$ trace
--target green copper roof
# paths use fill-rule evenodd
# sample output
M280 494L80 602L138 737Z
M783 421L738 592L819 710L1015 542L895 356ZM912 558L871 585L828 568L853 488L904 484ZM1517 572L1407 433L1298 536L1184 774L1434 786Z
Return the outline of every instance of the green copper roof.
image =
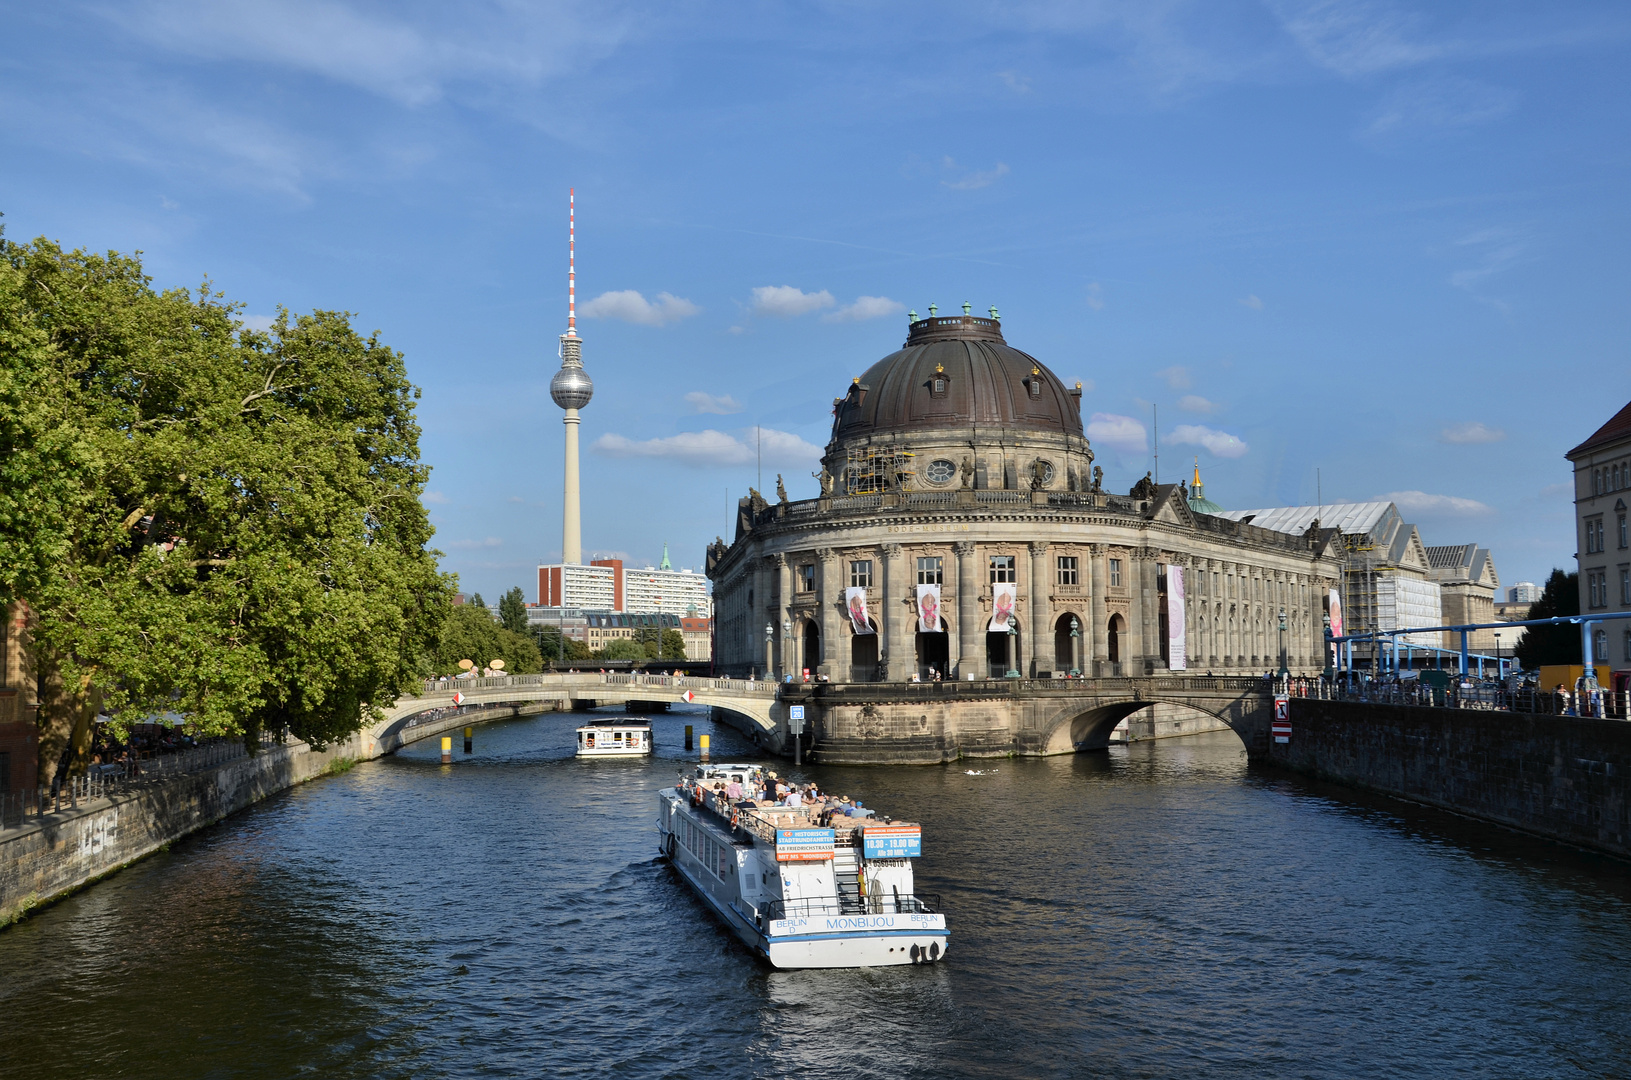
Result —
M665 541L662 559L659 568L663 570L671 570L672 568L669 556L667 543Z
M1208 499L1198 492L1187 500L1191 510L1198 513L1215 514L1223 512L1224 508Z

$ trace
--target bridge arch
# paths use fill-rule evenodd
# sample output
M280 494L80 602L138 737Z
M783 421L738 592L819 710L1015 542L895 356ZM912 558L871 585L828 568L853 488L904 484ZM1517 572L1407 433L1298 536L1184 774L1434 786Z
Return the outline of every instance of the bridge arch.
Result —
M1041 742L1043 755L1056 755L1105 749L1110 745L1110 735L1120 723L1142 710L1159 705L1174 706L1210 717L1228 726L1249 750L1261 721L1255 707L1242 708L1242 702L1235 702L1220 710L1193 700L1141 697L1136 699L1126 699L1077 704L1063 709L1044 722Z

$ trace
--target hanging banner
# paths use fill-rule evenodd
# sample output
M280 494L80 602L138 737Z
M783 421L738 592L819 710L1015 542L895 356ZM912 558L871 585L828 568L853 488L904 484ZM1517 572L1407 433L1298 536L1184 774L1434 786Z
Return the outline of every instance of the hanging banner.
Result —
M929 633L939 632L941 628L940 617L940 585L916 585L917 607L920 632Z
M1181 567L1170 564L1167 568L1168 650L1168 670L1187 670L1187 648L1184 574Z
M1329 593L1329 612L1331 636L1340 637L1344 636L1343 614L1340 596L1338 589L1331 589Z
M1009 618L1014 615L1017 596L1017 586L1013 583L993 584L993 612L988 628L990 632L1006 633L1009 629Z
M853 587L846 588L846 607L854 629L854 633L858 635L871 634L875 632L870 624L866 604L865 587Z

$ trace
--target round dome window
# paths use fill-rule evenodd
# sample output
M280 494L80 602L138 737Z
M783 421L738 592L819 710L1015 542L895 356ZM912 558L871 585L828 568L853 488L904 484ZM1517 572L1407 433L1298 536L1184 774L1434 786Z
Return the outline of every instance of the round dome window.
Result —
M930 462L924 471L924 477L930 484L943 485L950 483L957 474L957 467L954 462L946 459L937 459Z

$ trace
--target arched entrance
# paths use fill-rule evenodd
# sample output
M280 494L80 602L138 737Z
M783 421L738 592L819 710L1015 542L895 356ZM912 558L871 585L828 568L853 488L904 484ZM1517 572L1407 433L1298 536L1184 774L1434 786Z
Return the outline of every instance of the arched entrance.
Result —
M1054 671L1069 673L1074 671L1080 675L1082 668L1081 660L1077 653L1078 643L1082 641L1081 632L1087 628L1078 615L1072 612L1066 612L1057 619L1054 628ZM1074 619L1078 636L1072 637L1072 625Z
M804 619L802 623L801 646L801 667L810 671L812 678L822 662L819 625L814 619ZM801 671L798 677L803 677Z
M876 681L878 676L880 636L874 621L868 620L874 632L870 634L857 634L851 631L851 659L850 682L869 682Z
M924 631L920 629L915 636L917 671L919 678L931 682L937 672L942 679L949 678L949 634L946 621L942 618L939 622L940 629L936 631Z
M1207 709L1181 702L1140 700L1107 703L1060 716L1046 730L1043 753L1050 755L1109 749L1112 733L1125 723L1129 729L1126 736L1134 741L1157 740L1230 729L1245 742L1241 731L1236 729L1225 712L1215 713Z
M986 637L988 669L988 676L992 678L1005 678L1009 670L1021 671L1020 663L1023 653L1020 640L1021 635L1016 628L1013 632L987 632Z
M1120 664L1122 659L1122 639L1126 626L1124 618L1118 613L1110 616L1106 630L1106 656L1109 663L1114 664Z

